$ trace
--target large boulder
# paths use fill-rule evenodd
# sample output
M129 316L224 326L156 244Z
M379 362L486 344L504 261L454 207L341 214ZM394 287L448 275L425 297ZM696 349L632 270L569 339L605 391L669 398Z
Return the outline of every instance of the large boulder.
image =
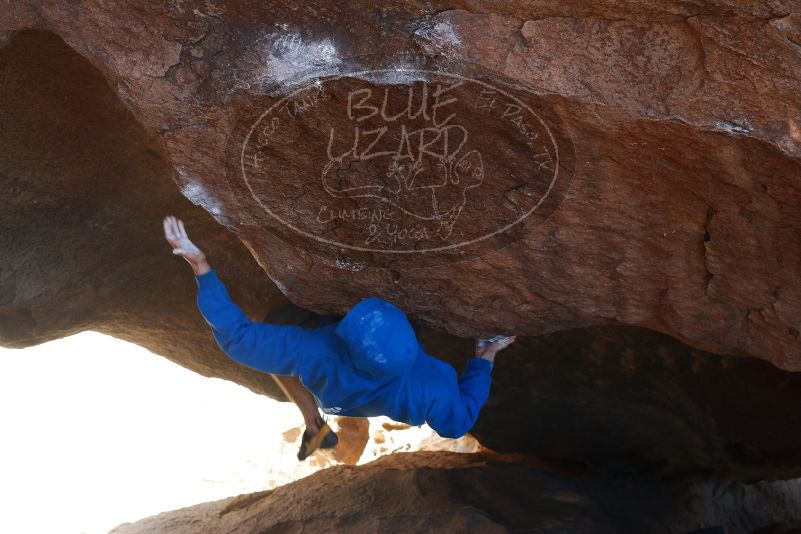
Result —
M798 475L801 458L797 369L801 369L801 146L800 19L794 2L597 2L393 3L299 6L292 2L244 4L21 1L0 3L0 180L2 184L0 300L0 343L19 348L90 328L131 340L206 375L224 377L282 399L271 379L233 364L218 350L194 305L192 276L161 239L160 219L169 212L182 216L248 314L258 320L292 302L313 313L338 313L366 295L384 296L409 311L432 352L461 368L472 348L468 337L503 332L532 336L499 357L493 395L474 432L484 444L500 451L534 454L604 472L714 470L742 478Z
M172 170L163 157L158 141L144 130L110 88L100 72L51 33L23 32L0 51L0 147L3 210L0 216L0 246L5 253L0 276L0 344L21 348L92 328L144 346L206 376L221 376L280 397L281 393L270 378L237 365L218 349L194 302L195 283L187 264L173 256L162 236L161 221L167 212L183 217L203 243L212 249L221 274L237 282L231 289L240 304L257 319L287 302L243 246L203 210L184 198L169 177Z
M359 467L334 467L275 490L249 494L168 512L112 529L112 534L258 533L318 531L353 532L460 532L493 533L525 531L563 533L662 532L684 534L708 527L731 533L763 532L790 532L801 527L801 499L798 482L765 482L751 486L725 480L669 481L654 479L630 479L615 480L579 477L480 454L418 453L396 454Z
M367 294L388 297L430 325L464 336L502 331L530 335L600 324L636 325L662 331L705 351L762 357L787 370L801 370L801 221L799 185L801 146L801 15L794 0L682 2L456 2L403 2L297 6L296 2L202 4L190 2L150 3L27 1L5 2L0 35L9 40L16 31L33 28L54 32L97 68L162 149L166 167L184 194L247 245L263 269L295 303L316 311L339 312Z

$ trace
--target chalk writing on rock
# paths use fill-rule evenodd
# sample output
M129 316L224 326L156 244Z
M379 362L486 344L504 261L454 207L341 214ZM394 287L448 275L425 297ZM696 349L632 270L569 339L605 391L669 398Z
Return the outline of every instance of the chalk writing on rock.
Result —
M382 254L427 254L463 249L525 227L528 232L544 221L559 205L573 169L563 161L573 148L544 99L479 80L442 72L415 70L405 83L381 83L381 71L360 72L314 79L280 99L255 119L241 146L240 163L242 178L257 204L277 221L311 241L353 251Z

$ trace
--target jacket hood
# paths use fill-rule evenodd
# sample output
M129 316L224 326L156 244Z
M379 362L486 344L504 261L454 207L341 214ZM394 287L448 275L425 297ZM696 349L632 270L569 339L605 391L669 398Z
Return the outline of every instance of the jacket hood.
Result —
M349 311L336 328L336 333L347 344L350 357L354 366L360 374L373 379L387 379L400 375L412 367L418 354L418 342L414 331L405 314L401 309L380 298L371 297L361 301Z

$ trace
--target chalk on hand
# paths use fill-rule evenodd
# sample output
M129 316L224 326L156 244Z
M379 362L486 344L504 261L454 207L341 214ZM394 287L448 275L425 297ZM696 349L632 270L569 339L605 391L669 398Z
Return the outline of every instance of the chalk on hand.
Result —
M484 339L478 339L477 342L478 347L482 349L491 344L511 338L513 336L497 335L492 337Z

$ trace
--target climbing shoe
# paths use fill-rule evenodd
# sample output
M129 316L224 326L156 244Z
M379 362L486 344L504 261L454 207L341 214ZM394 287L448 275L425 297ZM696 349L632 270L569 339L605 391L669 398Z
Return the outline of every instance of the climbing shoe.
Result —
M338 442L338 438L325 420L319 419L318 421L319 431L313 435L309 433L308 429L304 430L301 444L297 456L301 462L319 448L324 449L334 448Z

